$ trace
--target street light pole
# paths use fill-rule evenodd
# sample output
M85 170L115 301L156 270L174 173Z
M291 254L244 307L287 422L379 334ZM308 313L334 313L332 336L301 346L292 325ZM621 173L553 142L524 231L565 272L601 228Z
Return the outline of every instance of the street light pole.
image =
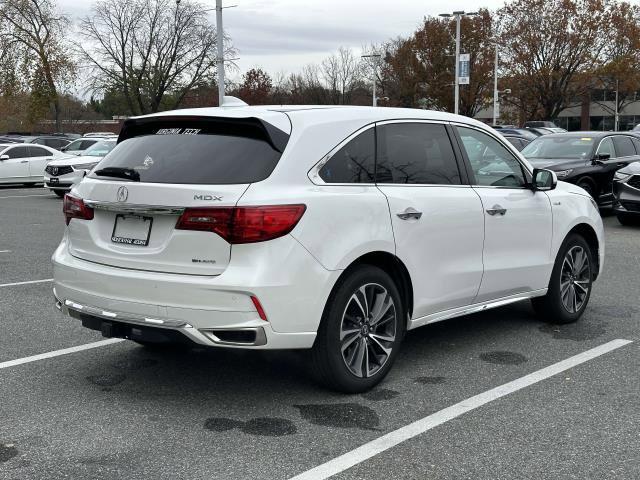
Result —
M372 103L373 107L377 107L377 101L378 99L376 91L377 75L377 59L381 58L381 54L368 54L366 55L361 55L361 58L370 58L374 59L373 68L373 99Z
M460 32L461 16L458 12L454 12L456 20L456 34L455 57L455 70L454 93L454 113L457 115L459 112L459 79L460 45Z
M495 47L494 74L494 88L493 111L493 126L497 125L498 114L498 63L499 59L498 54L498 45L496 42Z
M470 12L466 13L463 11L455 11L450 14L447 13L438 15L441 17L448 18L454 17L456 21L455 53L455 67L454 90L454 113L459 114L459 90L460 46L461 20L462 16L470 16L477 15L477 12Z
M225 93L225 83L224 60L224 35L223 31L222 6L222 0L216 0L216 18L217 40L217 66L218 90L219 106L222 106Z

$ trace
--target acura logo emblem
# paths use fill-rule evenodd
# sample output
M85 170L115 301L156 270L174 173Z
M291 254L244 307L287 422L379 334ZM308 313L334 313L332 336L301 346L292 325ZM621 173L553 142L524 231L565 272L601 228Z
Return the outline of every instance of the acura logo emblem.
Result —
M120 202L125 202L128 198L128 190L126 187L122 186L117 190L117 201Z
M58 175L58 169L57 167L53 167L52 170L52 174L54 175Z

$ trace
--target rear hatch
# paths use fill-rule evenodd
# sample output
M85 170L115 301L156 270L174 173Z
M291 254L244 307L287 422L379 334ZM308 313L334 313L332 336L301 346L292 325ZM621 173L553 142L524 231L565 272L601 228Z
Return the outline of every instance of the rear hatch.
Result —
M69 221L69 249L73 256L96 263L129 269L195 275L220 275L230 262L231 244L211 228L212 221L224 224L229 207L234 207L251 183L265 180L275 168L288 139L288 133L263 120L255 118L219 118L157 116L130 120L125 124L117 145L72 193L79 200L69 199L69 203L83 201L82 212ZM208 226L208 231L200 231L197 226L201 216ZM183 222L188 214L190 222Z

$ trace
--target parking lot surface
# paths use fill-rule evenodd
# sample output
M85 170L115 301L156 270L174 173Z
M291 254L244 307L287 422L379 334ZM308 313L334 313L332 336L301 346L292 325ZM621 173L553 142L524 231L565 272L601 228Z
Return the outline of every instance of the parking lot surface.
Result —
M367 394L347 396L322 390L307 374L305 352L248 352L219 349L149 350L128 341L104 343L92 348L18 364L8 362L104 340L99 333L83 329L77 321L65 317L53 307L50 257L65 230L60 199L39 188L0 188L0 479L122 479L167 478L198 479L226 478L286 479L307 473L313 479L315 468L451 406L620 338L631 342L483 404L337 472L334 479L423 478L455 479L576 478L640 478L640 286L640 228L620 226L614 216L605 217L607 248L604 274L596 282L589 306L580 323L555 327L538 322L527 302L427 326L409 333L393 370L383 383Z

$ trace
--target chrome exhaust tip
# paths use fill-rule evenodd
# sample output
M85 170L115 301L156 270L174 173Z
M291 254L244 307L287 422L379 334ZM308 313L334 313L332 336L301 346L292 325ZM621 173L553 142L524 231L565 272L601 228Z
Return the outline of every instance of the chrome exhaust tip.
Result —
M259 346L266 345L267 340L264 328L260 327L244 327L246 328L226 329L204 330L200 331L210 340L216 344L220 345L235 346Z

